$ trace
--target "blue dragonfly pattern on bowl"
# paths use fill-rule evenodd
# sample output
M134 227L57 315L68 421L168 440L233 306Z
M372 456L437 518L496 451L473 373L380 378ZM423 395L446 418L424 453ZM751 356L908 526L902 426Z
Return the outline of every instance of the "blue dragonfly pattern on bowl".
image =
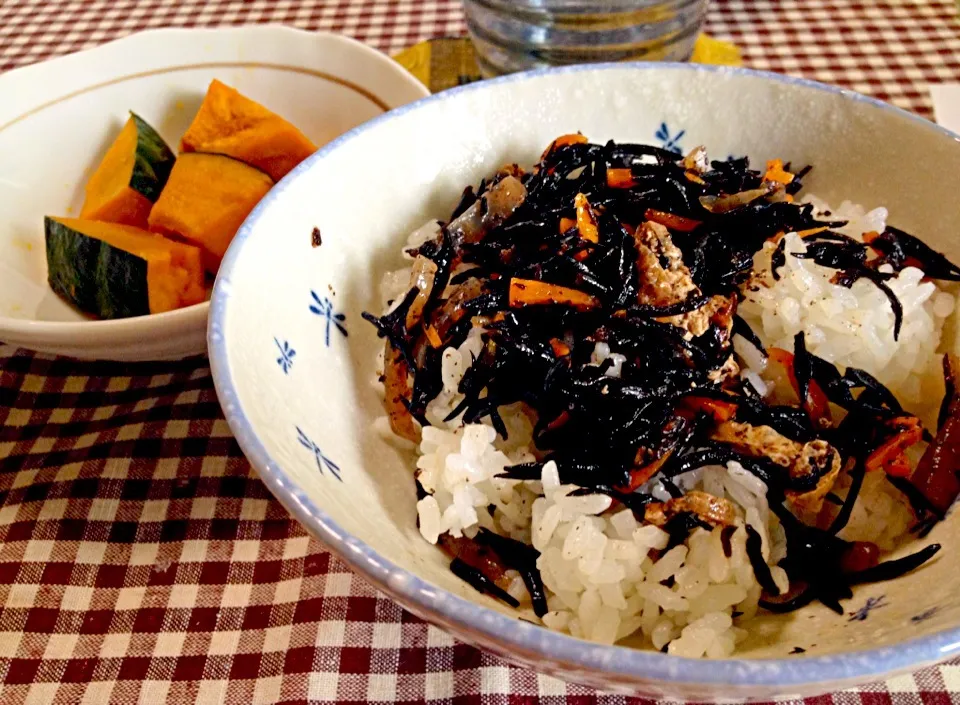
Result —
M286 375L287 374L292 366L296 355L296 350L291 347L288 341L283 341L282 343L274 336L274 341L279 351L279 356L277 359L277 363Z
M935 615L938 611L938 607L932 607L918 614L911 617L911 622L916 624L921 623L927 620Z
M336 479L342 482L341 474L339 466L326 456L315 442L314 443L298 425L296 428L298 440L300 444L312 452L315 458L319 470L322 476L326 468Z
M330 346L331 328L335 328L346 337L348 334L345 324L346 314L335 312L332 301L327 297L322 298L312 289L310 293L314 303L309 306L309 310L316 315L320 316L325 319L326 323L325 341L328 348Z
M864 605L854 612L849 614L849 621L865 621L870 613L875 609L881 607L886 606L885 594L878 597L868 597Z
M681 130L672 136L670 130L666 122L662 122L655 134L655 138L660 142L662 148L677 154L682 154L682 148L680 145L680 141L685 134L685 130Z

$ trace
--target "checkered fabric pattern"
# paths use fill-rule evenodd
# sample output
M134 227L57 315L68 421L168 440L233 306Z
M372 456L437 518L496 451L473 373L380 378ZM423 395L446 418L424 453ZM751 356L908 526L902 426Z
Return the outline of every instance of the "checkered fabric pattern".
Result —
M711 0L706 31L739 45L747 66L792 74L850 87L927 116L932 114L926 83L960 80L960 22L954 0ZM168 26L216 26L267 22L342 32L391 54L423 39L463 34L464 28L460 0L181 0L175 3L158 0L0 0L0 71L96 45L145 28Z
M222 417L205 361L122 366L48 359L0 345L0 704L271 703L624 703L629 701L516 668L455 641L380 596L308 536L271 497L244 460ZM848 86L930 116L925 83L960 80L960 25L954 0L713 0L707 30L740 46L746 64ZM0 71L89 47L143 28L271 22L344 32L390 53L426 38L462 34L462 14L457 0L327 1L0 0ZM960 698L960 662L816 700L830 703L949 702Z

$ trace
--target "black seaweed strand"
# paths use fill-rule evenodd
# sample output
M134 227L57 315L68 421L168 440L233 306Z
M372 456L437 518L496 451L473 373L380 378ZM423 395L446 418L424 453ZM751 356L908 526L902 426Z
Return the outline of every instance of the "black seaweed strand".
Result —
M940 551L942 545L935 543L927 546L914 553L902 558L883 562L871 568L850 574L846 577L851 585L879 582L895 579L920 567Z
M764 559L762 553L762 539L760 535L749 523L745 525L747 535L746 544L746 551L757 581L767 595L779 596L781 592L773 578L770 567Z
M493 533L482 527L477 536L477 541L488 546L493 549L507 567L518 571L525 584L530 595L535 615L542 617L548 612L546 592L541 576L536 564L540 554L537 550L516 540Z
M479 592L495 597L513 608L519 607L519 601L497 585L479 570L469 565L459 558L454 558L450 564L450 571L469 584Z

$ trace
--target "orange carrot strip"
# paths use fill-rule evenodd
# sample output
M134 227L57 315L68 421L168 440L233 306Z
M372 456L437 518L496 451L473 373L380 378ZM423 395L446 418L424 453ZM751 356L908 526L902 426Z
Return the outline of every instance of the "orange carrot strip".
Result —
M928 445L910 478L910 482L930 503L941 514L945 514L960 493L960 478L956 472L960 464L960 398L956 390L956 381L960 375L960 361L952 354L947 353L943 359L944 376L948 389L946 397L947 413L933 441Z
M825 231L829 229L826 225L822 227L820 227L797 231L795 232L799 237L804 238L812 236L820 233Z
M577 223L574 219L566 217L562 217L560 220L559 227L560 233L564 233L575 227L576 227Z
M685 177L690 181L697 184L701 185L705 185L706 183L698 174L693 171L685 171Z
M770 347L768 350L768 358L786 368L791 376L793 375L793 354L783 349L776 347Z
M565 425L570 420L570 416L568 411L564 410L553 421L549 422L545 428L548 431L553 431Z
M653 477L673 454L673 449L665 453L660 457L642 467L632 469L629 474L630 479L628 485L623 490L627 492L633 492Z
M607 169L607 185L611 188L632 188L635 184L631 170L626 168Z
M576 219L577 226L581 237L582 238L596 244L599 240L597 221L594 212L585 195L579 192L575 197Z
M922 429L918 426L913 426L891 437L869 455L865 462L865 470L870 471L882 469L891 463L897 461L904 450L918 442L922 439Z
M872 246L875 251L882 256L885 254L883 250L872 245L875 240L880 237L880 234L875 231L869 231L871 232L864 233L862 237L865 243ZM923 270L923 264L915 258L911 257L907 257L902 264L906 267L914 267Z
M819 384L811 378L808 387L807 399L801 403L813 422L829 416L829 401ZM788 351L771 346L768 350L768 358L784 367L787 373L792 387L799 398L799 385L795 375L794 366L794 355Z
M913 471L908 458L904 453L901 453L891 460L884 466L884 470L888 475L896 477L909 477Z
M558 147L576 144L584 144L588 141L585 136L578 132L579 133L572 133L563 135L555 139L553 143L553 147Z
M424 332L428 341L433 348L440 348L442 345L442 341L437 331L430 325L426 325L424 328Z
M566 134L559 137L552 141L541 156L541 161L553 151L559 147L577 144L583 144L588 142L587 138L583 135L579 133L573 134Z
M737 407L733 402L705 397L689 396L682 399L680 411L688 411L693 413L704 412L710 415L715 422L719 423L730 420L735 414Z
M854 541L841 556L840 563L841 571L845 573L854 573L868 569L877 565L879 561L879 547L872 542Z
M554 304L569 305L579 310L587 310L597 307L600 303L595 297L575 289L545 282L535 280L512 278L509 287L509 304L513 309L531 305L549 305Z
M551 338L550 344L556 357L563 357L569 354L571 350L569 346L558 338Z
M647 209L644 216L646 220L655 222L675 230L683 232L690 232L701 224L701 221L696 220L673 214L653 209Z
M764 180L769 181L774 181L786 185L790 184L795 179L793 174L784 170L782 159L775 159L767 162Z

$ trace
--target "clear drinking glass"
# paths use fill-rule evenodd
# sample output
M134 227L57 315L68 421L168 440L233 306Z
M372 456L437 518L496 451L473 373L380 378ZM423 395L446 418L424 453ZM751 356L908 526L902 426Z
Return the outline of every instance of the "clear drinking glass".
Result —
M705 15L708 0L463 0L467 26L474 44L480 69L486 77L539 67L592 62L638 60L682 61L689 59Z

